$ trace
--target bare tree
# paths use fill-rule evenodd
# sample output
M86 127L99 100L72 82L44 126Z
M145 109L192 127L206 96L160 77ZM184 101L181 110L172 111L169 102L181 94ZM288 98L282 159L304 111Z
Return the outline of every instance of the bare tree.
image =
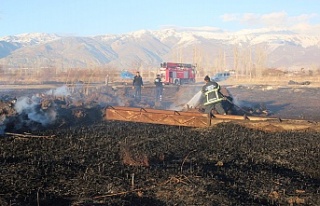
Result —
M266 48L264 48L260 45L261 46L257 46L256 49L255 53L256 59L256 75L258 78L262 77L263 70L266 68L266 61L267 59Z
M233 51L234 61L233 68L236 75L236 79L238 79L238 75L239 71L238 72L239 62L239 50L237 46L235 44Z

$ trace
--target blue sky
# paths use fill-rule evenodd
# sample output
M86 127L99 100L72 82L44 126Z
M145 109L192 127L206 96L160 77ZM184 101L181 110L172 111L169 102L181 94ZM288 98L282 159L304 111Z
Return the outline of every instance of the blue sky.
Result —
M244 29L250 29L270 27L297 27L314 31L320 28L320 0L155 0L46 0L0 0L0 36L15 35L25 33L32 33L36 32L45 33L55 33L61 35L90 36L105 34L119 34L131 32L144 29L149 30L156 30L168 27L216 27L228 31L236 31Z

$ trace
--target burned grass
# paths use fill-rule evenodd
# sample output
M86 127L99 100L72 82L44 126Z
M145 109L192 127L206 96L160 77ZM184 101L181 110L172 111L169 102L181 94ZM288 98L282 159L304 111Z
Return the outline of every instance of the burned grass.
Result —
M290 132L268 133L249 129L233 124L221 124L216 127L205 129L196 129L168 126L106 121L87 124L34 131L30 134L17 135L13 134L1 138L0 160L1 164L0 180L1 188L0 205L138 205L319 205L320 174L319 159L320 137L319 133Z
M220 124L215 127L204 129L195 129L180 127L109 121L103 121L104 107L108 104L113 105L143 107L154 107L152 88L145 88L143 101L138 103L133 101L131 88L122 87L93 87L89 90L84 87L75 87L67 95L57 96L57 91L64 92L63 87L49 92L23 90L13 93L25 109L18 112L17 107L12 108L12 95L1 98L1 121L3 126L0 141L0 205L30 206L35 205L70 205L74 206L103 205L319 205L320 173L319 159L320 137L319 132L275 132L271 133L250 129L234 124ZM311 97L306 106L315 105L318 90L274 89L252 89L235 87L230 90L242 98L235 98L239 103L255 98L257 103L264 102L276 113L284 112L289 118L297 114L297 110L306 104L300 100L306 95ZM189 88L168 87L164 92L164 107L176 103L173 96L181 97L188 94ZM318 118L316 105L313 110L302 110L309 112L307 116ZM47 120L54 120L49 124L45 124ZM27 101L21 98L28 95Z

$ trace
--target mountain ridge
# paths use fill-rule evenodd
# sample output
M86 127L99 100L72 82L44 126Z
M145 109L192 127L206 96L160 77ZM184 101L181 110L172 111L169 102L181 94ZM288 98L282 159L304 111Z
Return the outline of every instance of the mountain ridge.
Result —
M79 68L102 67L110 67L118 69L145 68L157 68L162 61L196 63L204 67L222 67L227 70L235 67L235 58L243 65L250 59L251 64L271 68L286 68L319 67L320 47L320 36L302 35L289 30L281 29L267 29L245 30L234 32L228 32L212 27L200 27L198 28L168 28L157 30L140 30L129 33L113 35L109 34L89 37L67 36L61 36L56 34L34 33L0 37L0 64L4 67L28 67L32 68L41 67Z

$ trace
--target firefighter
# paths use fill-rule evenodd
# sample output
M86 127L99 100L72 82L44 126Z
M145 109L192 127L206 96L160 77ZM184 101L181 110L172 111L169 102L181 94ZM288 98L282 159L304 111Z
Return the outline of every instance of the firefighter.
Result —
M157 74L157 76L154 81L155 86L156 86L155 90L156 94L156 101L162 101L163 85L163 83L159 74Z
M141 72L137 71L135 77L134 75L133 84L134 94L135 99L139 102L141 101L141 87L145 86L143 84L143 80L141 76L140 77L140 73Z
M211 114L209 115L212 116L212 110L214 110L219 114L227 115L222 105L222 101L224 98L222 94L220 92L220 87L218 83L214 81L211 81L209 76L205 76L204 80L206 83L202 88L202 92L204 96L204 99L205 113Z

